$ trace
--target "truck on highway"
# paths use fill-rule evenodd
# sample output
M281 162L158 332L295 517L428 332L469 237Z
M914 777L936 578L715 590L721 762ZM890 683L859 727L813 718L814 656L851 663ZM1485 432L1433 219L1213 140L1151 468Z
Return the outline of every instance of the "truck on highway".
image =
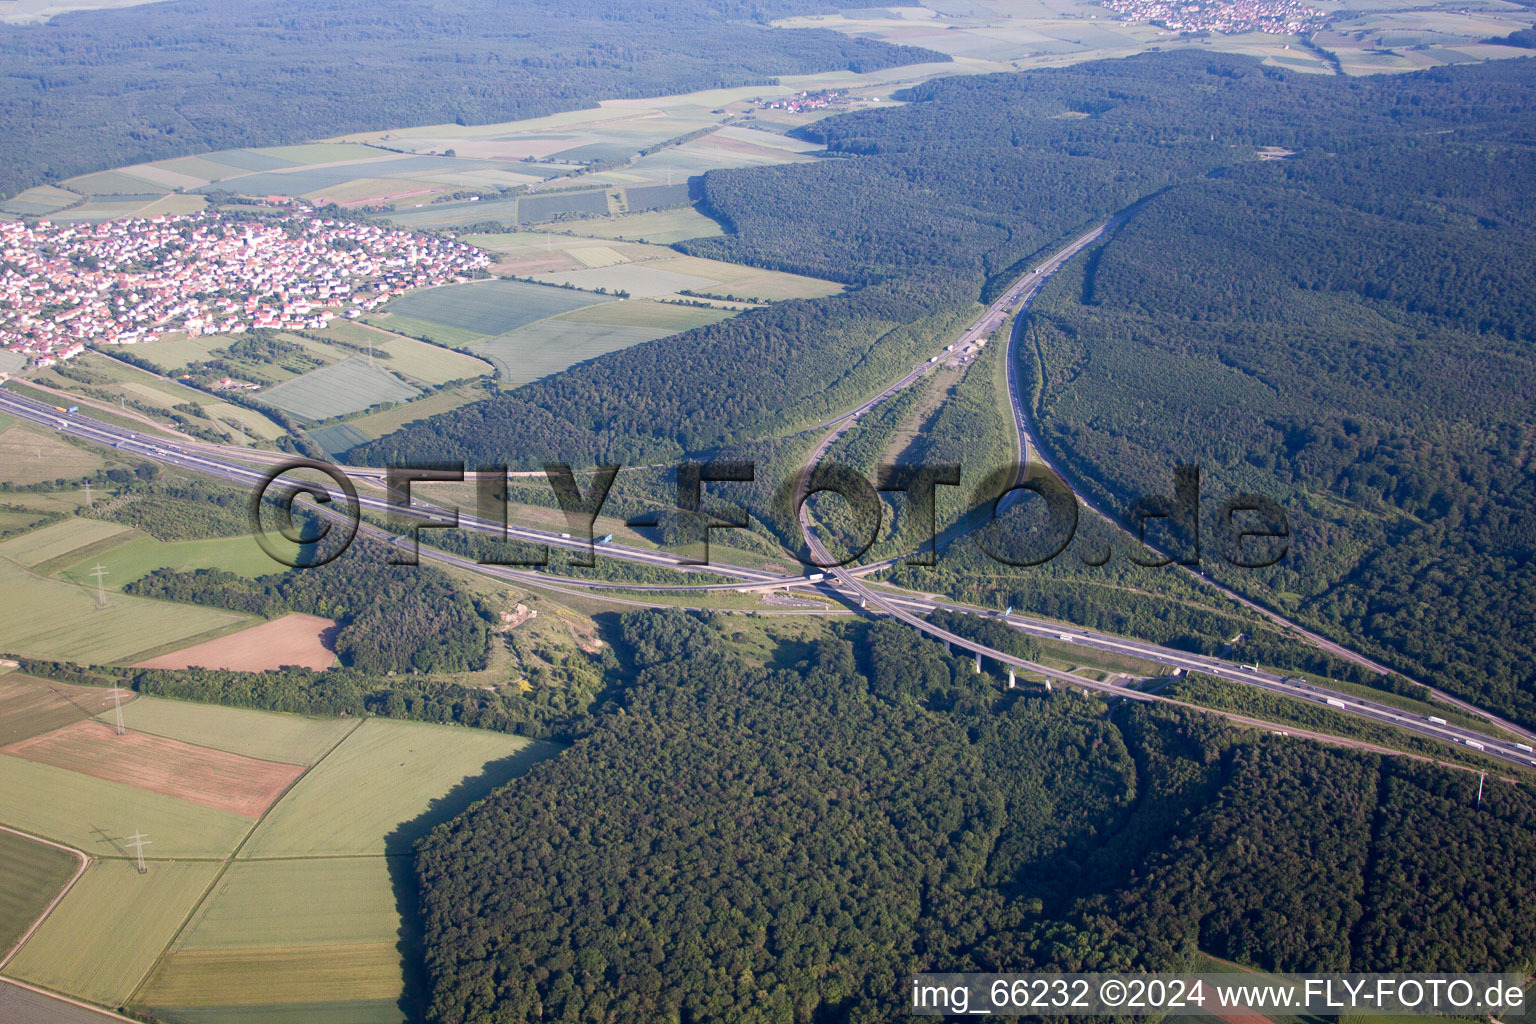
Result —
M613 536L611 533L598 538L594 543L597 545L605 545L611 543L613 540Z
M1058 633L1058 639L1062 641L1070 642L1076 639L1075 635L1068 633Z
M1326 698L1325 703L1330 706L1342 709L1346 708L1347 706L1344 701L1332 697Z
M1427 716L1427 721L1431 723L1444 726L1448 724L1445 719L1437 716Z
M1486 749L1485 744L1476 740L1468 739L1463 742L1470 748L1482 751Z
M1534 752L1532 746L1519 742L1513 744L1515 748L1524 752L1529 753Z
M809 575L805 578L810 582L820 582L825 580L826 576L824 572L818 572Z

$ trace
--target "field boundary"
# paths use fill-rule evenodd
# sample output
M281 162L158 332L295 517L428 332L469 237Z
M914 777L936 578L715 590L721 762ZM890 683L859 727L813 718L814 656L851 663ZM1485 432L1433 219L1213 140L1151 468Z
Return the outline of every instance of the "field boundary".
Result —
M44 909L0 960L0 971L14 958L79 881L91 863L91 857L82 850L0 824L1 831L73 854L80 861L75 873L55 897Z
M139 1024L139 1022L110 1010L58 993L40 987L8 976L0 975L0 983L28 991L116 1021L122 1021L128 1024Z
M199 911L207 902L210 895L215 892L232 865L237 861L240 852L256 833L269 815L291 794L294 788L316 768L323 763L344 743L358 731L367 719L361 717L324 754L295 778L256 820L238 844L222 861L220 867L166 943L157 954L154 961L124 1002L124 1006L132 1006L167 956L174 948Z

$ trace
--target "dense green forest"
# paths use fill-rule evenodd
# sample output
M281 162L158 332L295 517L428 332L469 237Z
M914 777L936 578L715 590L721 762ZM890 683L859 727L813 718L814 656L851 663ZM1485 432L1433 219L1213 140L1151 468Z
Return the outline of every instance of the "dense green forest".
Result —
M1291 531L1290 553L1273 569L1225 572L1231 582L1414 675L1536 725L1536 651L1528 626L1536 607L1536 471L1531 464L1536 282L1536 164L1527 129L1536 94L1531 62L1510 62L1498 99L1468 97L1468 123L1452 132L1371 134L1300 152L1289 159L1230 168L1220 177L1174 188L1150 201L1123 230L1083 264L1053 281L1034 309L1027 355L1044 370L1036 417L1046 442L1090 494L1122 510L1137 495L1169 492L1176 463L1200 464L1208 530L1221 496L1244 491L1272 496L1285 507ZM1432 84L1467 83L1454 74L1425 75ZM1210 549L1205 567L1218 575L1226 568Z
M866 1022L903 1019L907 975L924 970L1189 968L1201 951L1263 968L1358 970L1528 969L1536 949L1536 868L1520 852L1536 819L1536 803L1517 787L1490 783L1476 811L1477 776L1231 729L1208 717L1081 698L1004 693L997 679L897 623L864 623L760 666L744 659L713 623L679 611L626 616L623 638L635 677L616 710L566 752L424 840L418 860L435 1022L621 1019Z
M551 455L580 460L654 461L815 424L904 372L940 336L946 314L965 309L1022 270L1021 262L1072 232L1165 188L1251 161L1258 146L1332 150L1362 136L1461 129L1518 118L1527 103L1523 61L1374 80L1344 81L1285 73L1245 58L1179 52L1010 75L942 79L911 90L905 105L834 116L804 130L829 147L829 157L813 163L709 172L704 181L705 208L731 229L725 236L680 244L689 253L828 277L854 286L850 292L824 299L778 303L694 332L616 352L498 397L419 423L348 453L358 460L513 457L526 468Z
M49 180L131 163L232 147L285 144L360 131L439 123L475 124L522 119L591 106L603 98L664 95L728 86L771 83L779 76L842 69L866 72L901 64L951 59L944 54L821 30L772 30L765 23L775 18L836 8L819 0L656 0L599 8L540 0L444 2L437 0L386 0L366 5L330 0L299 5L273 0L229 4L211 0L180 0L125 9L63 14L44 26L0 26L0 127L8 143L0 155L0 196Z

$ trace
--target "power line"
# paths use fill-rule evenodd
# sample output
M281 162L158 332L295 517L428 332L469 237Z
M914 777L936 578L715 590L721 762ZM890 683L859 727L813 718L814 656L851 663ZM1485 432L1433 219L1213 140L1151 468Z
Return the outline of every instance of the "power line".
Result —
M115 706L116 728L116 732L119 736L124 735L126 731L122 711L121 695L122 689L114 685L111 691L114 699Z
M126 841L128 845L134 847L137 857L137 869L140 874L148 873L143 854L143 847L152 844L148 838L136 830L135 834Z
M98 607L102 608L106 608L106 601L103 581L103 577L111 573L106 570L99 563L90 575L96 578L98 585Z

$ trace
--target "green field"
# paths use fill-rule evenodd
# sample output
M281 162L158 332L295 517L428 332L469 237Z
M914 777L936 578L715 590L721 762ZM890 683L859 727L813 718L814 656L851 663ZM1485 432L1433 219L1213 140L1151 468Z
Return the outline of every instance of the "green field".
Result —
M456 348L463 348L486 337L483 333L395 313L369 314L364 322L383 330L417 338L422 338L436 344Z
M585 360L675 333L663 328L629 327L585 323L572 323L552 319L529 325L505 335L473 345L471 350L491 360L499 371L498 383L503 387L514 387L563 370Z
M410 337L390 333L364 325L348 323L345 329L333 325L331 331L346 340L371 340L376 352L387 353L388 358L380 360L380 365L393 372L429 386L438 386L453 380L467 379L487 375L492 371L486 363L469 355Z
M371 718L303 779L267 816L240 854L244 857L404 853L431 825L419 820L444 794L464 784L466 793L485 795L557 748L509 735L459 728Z
M224 402L216 402L202 405L204 413L210 417L224 422L221 425L238 431L256 440L265 441L274 440L284 434L285 430L274 421L257 410Z
M8 755L0 755L0 823L71 846L95 856L114 858L132 855L122 842L137 829L149 835L154 844L148 852L158 857L227 857L251 827L251 819L121 784Z
M320 420L360 411L384 402L405 402L421 393L363 357L353 357L332 365L319 368L261 393L265 402L305 419Z
M10 832L0 831L0 959L5 956L73 875L80 864L77 857L65 851Z
M11 962L7 970L16 978L110 1006L120 1006L135 990L218 871L219 865L207 862L152 862L147 874L140 875L129 861L106 860L93 863L77 884Z
M126 584L143 577L155 569L166 568L188 571L207 568L216 568L250 577L266 575L283 570L283 566L275 562L248 535L169 542L142 535L136 535L108 551L96 554L66 568L58 575L63 579L91 588L96 586L92 571L98 563L111 574L104 579L107 589L120 591Z
M442 414L487 397L487 392L477 387L467 386L436 392L416 401L365 415L338 426L361 435L361 440L351 440L352 445L383 436L411 422ZM338 442L350 441L350 437L335 437ZM324 447L328 443L317 437Z
M141 695L123 707L124 724L130 729L264 760L304 765L313 765L356 726L356 720L306 717L301 715L232 708ZM113 712L106 712L99 717L107 721Z
M60 580L40 578L0 557L0 592L6 595L6 625L0 647L13 654L94 663L108 663L127 659L138 653L228 627L247 616L197 606L150 600L118 594L110 596L106 608L97 608L95 591Z
M600 302L611 301L608 297L508 280L497 280L492 282L464 284L424 290L408 294L389 304L388 312L406 317L487 335L499 335L544 318Z
M258 949L184 951L173 953L162 961L140 995L139 1002L167 1020L201 1024L229 1021L267 1024L275 1020L306 1024L399 1024L404 1018L397 1006L403 986L400 956L394 941L326 947L288 946ZM272 1003L277 997L287 997L291 1003Z
M687 239L722 235L724 231L718 222L690 207L632 214L607 219L576 222L562 227L584 236L601 238L634 240L666 245Z
M673 334L719 322L734 315L733 310L661 303L638 300L593 306L563 314L554 319L558 322L596 324L664 329Z
M226 346L231 342L227 336L217 335L190 337L182 333L167 334L155 342L135 347L135 354L168 371L180 371L190 363L208 359L212 351Z
M0 557L7 558L27 568L31 568L129 532L129 528L117 523L85 518L75 518L61 521L12 539L0 544Z
M74 479L94 473L105 464L94 451L70 443L53 431L23 423L14 423L0 433L0 481L18 485L27 485L60 478ZM52 395L39 395L50 402L56 401Z
M232 865L200 908L177 943L177 951L292 946L317 946L396 941L401 924L387 857L334 858L239 861Z

